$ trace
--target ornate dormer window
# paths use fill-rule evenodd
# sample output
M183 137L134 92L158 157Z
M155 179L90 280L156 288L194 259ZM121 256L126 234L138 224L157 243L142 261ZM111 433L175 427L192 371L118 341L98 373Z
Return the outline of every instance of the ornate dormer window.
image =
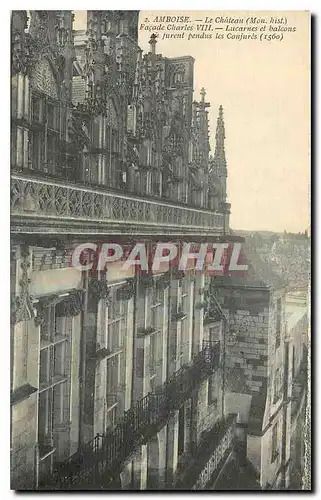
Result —
M171 85L174 86L179 86L183 84L185 80L185 68L184 64L182 64L174 67L172 75Z

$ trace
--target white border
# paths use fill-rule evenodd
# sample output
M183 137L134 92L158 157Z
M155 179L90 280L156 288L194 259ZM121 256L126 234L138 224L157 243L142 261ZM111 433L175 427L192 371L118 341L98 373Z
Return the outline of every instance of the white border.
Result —
M9 141L10 93L9 88L10 66L10 14L9 10L3 10L2 34L0 47L1 51L2 70L5 74L1 80L1 107L2 111L1 130L1 154L2 164L0 170L2 191L0 196L1 210L1 235L2 239L1 254L3 264L1 293L2 314L1 318L3 339L1 343L1 386L3 394L1 400L2 405L0 433L0 452L1 456L0 483L1 498L8 498L15 493L9 490L10 466L9 458L10 438L10 397L9 393L10 379L10 334L9 251L10 247L9 230L9 203L10 161ZM164 0L160 2L149 2L145 0L139 2L106 0L95 3L91 8L98 10L111 9L118 9L163 10L201 10L308 10L317 15L321 13L320 0L273 0L265 1L249 0L241 2L234 0L201 1L195 2L190 1ZM32 5L28 5L28 9L58 9L87 10L88 2L80 0L76 3L64 2L48 2L43 1L32 1ZM316 190L319 185L319 166L316 155L314 168L316 172L314 189L317 219L321 220L320 206L317 202ZM317 21L319 31L316 35L315 46L316 61L320 52L320 17ZM315 352L314 360L317 369L321 364L318 359L321 344L314 341L313 348ZM312 442L317 443L316 452L312 457L317 461L316 456L319 449L321 432L313 436ZM19 0L10 7L14 10L26 9L26 2ZM321 294L316 299L316 314L321 311ZM320 86L320 65L315 63L317 73L315 77ZM318 487L318 472L315 466L315 486ZM320 380L319 374L317 370L313 380ZM316 121L320 110L320 101L318 101ZM132 499L137 494L130 492L124 496L130 495ZM62 493L59 498L68 498L66 493ZM321 272L319 267L317 274L318 282ZM318 146L315 132L316 151ZM283 495L287 493L275 492L279 495ZM105 492L109 497L115 495ZM89 497L91 493L87 493L84 497ZM233 497L232 493L226 497Z

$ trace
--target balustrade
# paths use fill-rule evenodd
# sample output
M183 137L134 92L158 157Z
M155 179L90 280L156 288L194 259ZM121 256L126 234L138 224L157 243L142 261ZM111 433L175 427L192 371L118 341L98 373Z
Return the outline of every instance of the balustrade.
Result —
M129 195L109 192L101 188L92 188L64 182L45 179L33 178L24 174L13 174L11 178L11 210L14 231L15 216L24 217L46 217L46 224L55 221L72 223L101 221L106 223L113 222L137 224L141 226L167 226L171 228L202 229L216 233L223 233L224 215L206 210L187 207L161 200L140 199Z
M226 420L225 424L221 424L215 435L214 441L211 446L212 450L212 454L201 471L197 480L191 490L203 490L220 468L220 466L227 452L231 450L234 439L236 418L236 415L231 415Z

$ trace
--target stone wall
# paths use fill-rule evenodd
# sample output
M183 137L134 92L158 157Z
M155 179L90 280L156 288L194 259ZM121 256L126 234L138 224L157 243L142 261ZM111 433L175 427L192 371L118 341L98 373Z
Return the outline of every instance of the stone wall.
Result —
M12 419L11 438L12 442L11 457L11 469L12 473L11 480L11 489L33 489L35 484L35 472L34 468L36 452L37 432L37 403L38 395L35 393L28 398L16 404L12 408Z
M226 344L225 364L226 368L226 388L227 392L246 393L254 396L266 389L265 384L267 373L268 341L269 317L269 293L265 291L256 291L234 290L221 288L218 292L223 309L228 321Z

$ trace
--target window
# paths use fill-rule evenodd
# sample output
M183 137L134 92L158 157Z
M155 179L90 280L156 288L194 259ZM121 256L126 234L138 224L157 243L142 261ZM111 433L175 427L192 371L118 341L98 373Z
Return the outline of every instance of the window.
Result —
M149 359L149 370L152 388L156 377L158 363L161 361L161 347L162 333L163 319L162 321L163 312L164 291L155 287L154 287L149 290L149 299L150 307L147 308L147 319L146 324L154 329L150 336Z
M107 408L109 409L116 404L116 396L119 389L119 382L120 372L119 374L120 366L120 359L119 355L114 355L107 359Z
M157 171L152 173L152 193L157 196L161 196L162 177L162 173Z
M151 312L151 318L150 316L151 325L156 328L161 328L163 323L162 318L163 305L164 297L164 291L160 288L159 288L155 286L150 290Z
M281 321L282 303L281 299L280 297L277 301L277 306L276 329L276 349L280 346L281 328Z
M72 317L63 317L59 316L59 304L48 306L44 308L44 320L40 330L40 355L39 378L39 401L38 424L38 437L40 460L50 453L57 451L59 455L58 429L61 424L69 422L70 414L70 383L71 361L71 351ZM46 468L44 463L42 467Z
M48 173L54 174L59 171L61 161L59 156L61 153L59 145L60 139L60 108L58 102L49 99L45 96L34 92L32 96L31 105L31 110L32 128L29 132L29 167L34 170L39 170Z
M272 453L271 458L272 464L278 458L279 454L279 449L278 430L278 424L276 423L272 429L272 444L271 453Z
M107 348L109 352L106 360L107 366L106 402L107 406L106 411L107 427L114 426L118 417L118 401L117 396L125 379L124 361L125 359L125 339L127 315L127 301L121 298L118 292L119 288L115 285L110 287L110 302L108 308L108 319Z

